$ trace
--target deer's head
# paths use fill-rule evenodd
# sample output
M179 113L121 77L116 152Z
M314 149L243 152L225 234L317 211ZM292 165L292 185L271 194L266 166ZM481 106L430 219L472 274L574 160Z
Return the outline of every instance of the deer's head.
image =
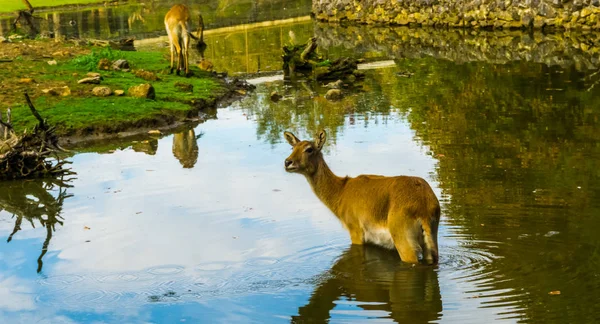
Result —
M293 148L291 155L285 160L285 168L287 172L294 172L306 175L311 175L316 172L319 162L323 159L321 150L326 140L326 134L324 130L321 130L316 136L314 141L300 140L293 134L289 132L284 132L284 136L288 142Z

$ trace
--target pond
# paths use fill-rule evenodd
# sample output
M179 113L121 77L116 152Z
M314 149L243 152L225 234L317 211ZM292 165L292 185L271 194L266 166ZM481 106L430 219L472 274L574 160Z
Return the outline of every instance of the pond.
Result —
M258 88L244 99L204 114L206 121L159 138L145 137L106 142L79 149L70 159L77 176L69 181L0 182L0 259L0 319L6 323L169 322L243 323L382 322L426 323L549 322L589 323L597 321L600 292L600 181L600 99L596 34L563 36L514 32L472 32L397 28L344 27L315 23L305 18L262 25L247 20L244 28L216 29L207 34L207 56L219 70L248 73L277 72L281 44L289 41L290 31L299 41L317 35L321 52L330 57L348 55L365 58L363 90L350 92L340 101L325 101L322 87L311 82L284 82L276 76L253 81ZM396 253L369 246L352 246L347 232L315 196L303 176L285 173L283 162L291 150L281 134L287 129L302 138L310 138L320 129L326 130L325 158L336 175L380 174L421 176L431 184L442 205L439 267L403 265ZM140 43L140 49L161 41L155 35ZM274 90L284 97L275 103L268 96Z

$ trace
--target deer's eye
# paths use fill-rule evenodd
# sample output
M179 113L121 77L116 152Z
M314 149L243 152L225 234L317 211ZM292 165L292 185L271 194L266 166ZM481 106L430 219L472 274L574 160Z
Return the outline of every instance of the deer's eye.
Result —
M311 147L308 148L304 151L309 154L313 153L314 149Z

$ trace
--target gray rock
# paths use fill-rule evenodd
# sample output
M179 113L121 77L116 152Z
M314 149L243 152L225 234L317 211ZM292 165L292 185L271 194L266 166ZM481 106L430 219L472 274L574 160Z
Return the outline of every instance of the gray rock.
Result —
M101 80L101 78L100 76L96 76L94 77L89 77L82 79L78 81L78 84L100 84Z
M140 98L155 99L155 91L154 87L150 84L146 83L148 84L142 84L137 86L133 86L128 89L128 94L133 97Z
M120 59L113 62L112 67L115 70L127 70L130 68L128 60Z

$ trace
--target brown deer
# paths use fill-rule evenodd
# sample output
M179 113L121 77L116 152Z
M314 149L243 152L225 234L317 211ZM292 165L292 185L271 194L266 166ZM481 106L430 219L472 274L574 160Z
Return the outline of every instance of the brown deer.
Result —
M190 20L190 12L187 6L180 4L176 4L166 13L164 21L170 44L171 61L170 66L170 71L172 74L174 67L174 55L177 54L178 60L176 74L179 75L179 73L183 68L185 71L185 75L189 76L189 55L188 48L189 50L190 37L202 43L204 42L196 36L189 30ZM202 27L203 25L202 16L200 15L200 21ZM203 27L200 33L201 35L203 32Z
M326 132L320 131L314 141L299 140L295 135L289 132L284 132L284 136L293 149L292 153L285 161L285 168L287 172L301 173L305 176L318 198L334 213L349 232L352 244L359 244L369 243L397 250L402 260L408 263L419 263L418 257L421 252L427 264L436 264L438 260L437 234L440 216L440 207L437 197L427 182L423 178L408 176L387 177L376 175L361 175L355 178L336 176L329 168L324 160L321 150L326 140Z

